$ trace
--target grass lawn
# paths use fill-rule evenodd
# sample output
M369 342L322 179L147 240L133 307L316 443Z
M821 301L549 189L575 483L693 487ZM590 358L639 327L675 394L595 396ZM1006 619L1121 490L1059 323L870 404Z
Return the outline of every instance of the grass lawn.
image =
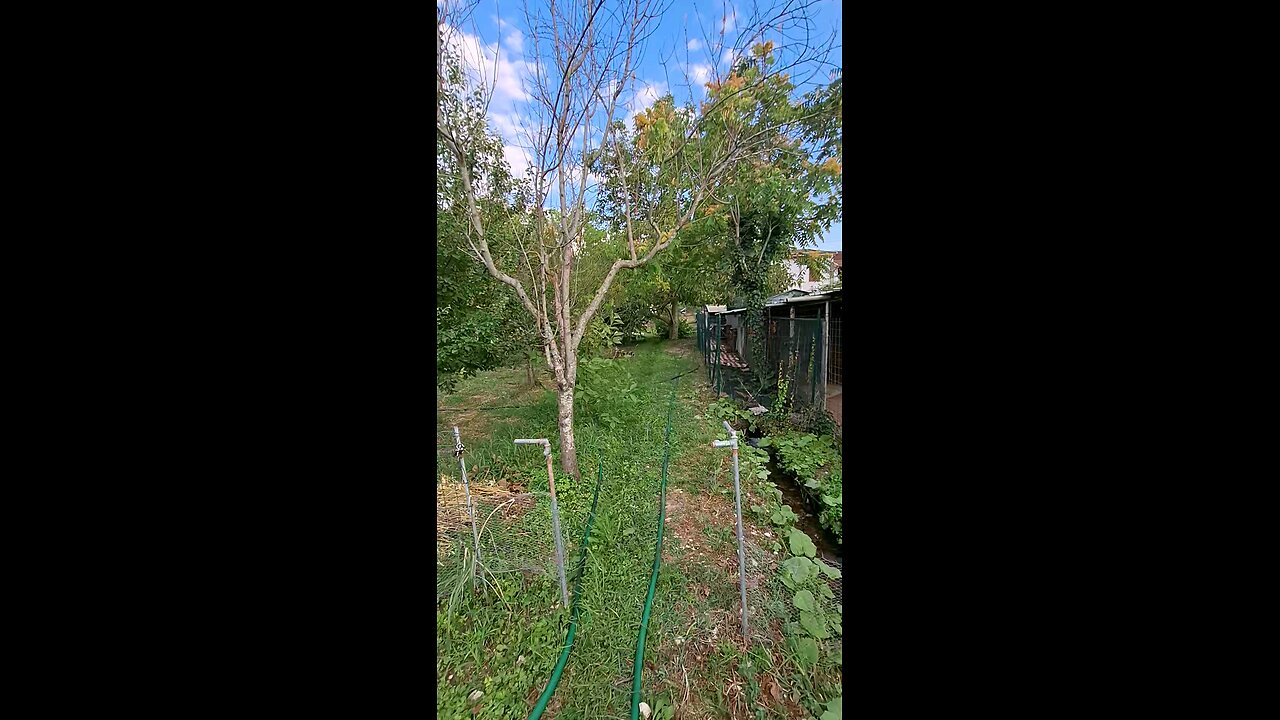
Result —
M577 435L581 482L560 474L555 398L545 371L538 386L529 387L523 368L495 370L461 382L455 393L437 398L437 477L459 475L451 453L453 424L460 426L470 478L472 484L547 490L545 461L539 448L512 445L513 438L551 438L570 586L595 483L597 462L603 462L604 476L582 584L578 631L571 654L545 718L629 718L635 644L653 563L664 433L673 376L699 368L701 361L692 340L655 340L625 348L635 354L622 361L637 385L636 402L612 427L590 412L578 414ZM744 473L744 521L752 548L749 558L752 643L746 648L741 637L731 464L728 451L709 447L724 429L704 412L713 398L701 370L677 379L672 425L664 551L646 643L641 699L656 711L651 720L674 718L820 717L824 703L840 694L839 637L823 641L821 659L811 666L798 660L784 633L791 611L791 591L774 580L787 550L777 551L778 527L758 524L748 507L767 503L766 489ZM564 641L569 612L560 606L559 584L553 575L510 573L476 595L466 587L454 603L437 604L437 713L440 718L525 718L547 683ZM437 558L438 579L456 571L456 559ZM477 690L484 692L477 702L468 697Z

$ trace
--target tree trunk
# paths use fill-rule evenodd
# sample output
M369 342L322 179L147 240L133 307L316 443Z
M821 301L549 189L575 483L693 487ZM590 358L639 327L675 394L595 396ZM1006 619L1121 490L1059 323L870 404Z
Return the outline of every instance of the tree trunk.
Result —
M678 338L678 323L679 319L677 302L673 300L670 307L670 326L668 339L674 340Z
M566 341L561 347L562 353L554 359L558 361L553 369L558 393L558 426L560 438L560 458L562 471L576 480L581 479L576 454L576 442L574 432L574 406L577 364L576 349Z
M530 387L534 386L536 381L532 365L532 358L533 356L531 351L526 351L527 369L527 380Z
M574 388L571 384L567 389L561 389L558 398L558 424L560 436L560 454L562 470L576 480L581 478L576 456L576 443L574 433Z

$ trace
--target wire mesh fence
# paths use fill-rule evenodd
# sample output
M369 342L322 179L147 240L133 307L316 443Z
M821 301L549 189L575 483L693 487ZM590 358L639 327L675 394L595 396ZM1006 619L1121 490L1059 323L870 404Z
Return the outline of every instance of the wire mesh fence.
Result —
M760 542L762 538L747 538L744 543L747 571L748 632L752 642L772 646L779 643L796 643L803 638L813 638L821 652L829 652L838 658L842 648L842 602L841 581L818 569L793 571L783 563L791 562L793 567L808 567L787 556L786 551L771 551ZM839 570L839 558L819 558L828 566ZM802 572L807 573L801 580L797 575Z
M698 345L702 354L709 384L718 396L733 397L744 403L762 402L767 405L768 400L760 383L754 382L749 363L750 353L750 338L742 321L745 314L739 313L704 314L699 312Z
M824 376L824 366L823 321L819 318L769 318L766 324L767 349L766 354L770 369L774 371L778 379L779 391L785 390L793 407L809 407L822 404L825 399L823 390Z
M828 382L832 384L843 385L842 370L842 358L841 319L840 315L833 315L829 321L829 349L830 366L828 374Z
M530 490L508 482L470 477L464 483L457 445L449 433L437 437L436 525L437 585L438 600L444 600L468 587L479 590L500 576L520 573L529 576L544 575L558 584L559 576L552 525L550 496L548 492ZM465 462L465 447L461 457Z
M698 346L703 358L709 382L718 395L731 397L745 404L772 405L779 392L786 392L788 406L795 408L824 406L826 384L826 347L823 340L823 318L767 317L764 324L764 367L756 368L752 345L756 341L747 330L745 311L738 313L699 313L697 330Z

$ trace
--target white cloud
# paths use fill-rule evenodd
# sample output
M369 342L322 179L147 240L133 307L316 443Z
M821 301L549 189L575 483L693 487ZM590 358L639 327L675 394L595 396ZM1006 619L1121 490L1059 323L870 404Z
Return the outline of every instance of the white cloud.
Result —
M526 176L531 154L523 146L527 142L521 129L519 106L530 98L525 84L536 68L522 56L523 36L519 30L497 18L500 29L511 29L504 39L505 49L497 43L484 43L480 37L448 26L444 30L445 43L457 51L462 62L468 82L473 88L481 84L492 89L493 96L490 102L488 115L491 126L501 136L504 146L504 156L510 165L512 173L518 177Z
M631 100L627 105L628 111L626 121L629 125L636 115L652 106L658 99L666 94L668 89L665 81L653 81L647 80L641 82Z
M527 100L529 96L524 89L523 80L533 71L533 66L516 53L501 51L496 43L486 44L477 36L452 29L446 29L445 42L453 47L460 55L469 80L474 83L482 83L495 90L494 101L508 100L513 101Z
M517 178L523 178L527 176L529 170L533 165L533 159L529 150L524 147L517 145L504 145L503 150L504 158L511 170L513 176Z
M603 96L607 99L611 98L613 94L618 88L619 80L615 77L611 77L606 82L602 91Z
M518 29L513 29L508 34L504 36L504 44L511 53L523 54L523 41L524 37L522 32Z
M711 78L712 66L705 64L694 64L689 67L691 77L694 83L700 85L704 84Z
M500 135L505 138L515 138L521 135L522 129L522 120L519 114L514 112L510 113L500 113L491 111L489 115L490 122Z
M537 71L533 58L523 53L526 36L512 24L493 17L497 30L493 42L486 42L480 37L467 31L445 26L444 32L445 43L454 48L462 59L467 81L472 89L482 84L492 91L487 117L491 128L501 139L503 158L516 178L529 178L537 170L530 135L538 133L537 120L539 113L532 105L532 91ZM632 111L625 117L629 123L636 113L649 107L668 90L665 81L640 82L631 98L631 103L623 103L618 112ZM590 134L594 142L599 143L601 133L595 127ZM587 183L597 183L601 180L592 174ZM624 91L619 101L626 101L629 95ZM554 196L547 201L557 201Z
M739 57L738 52L733 48L727 48L722 55L720 62L722 66L731 66L736 62Z
M727 10L726 14L722 17L722 31L727 34L735 30L736 27L737 13L736 7L730 6Z
M700 49L702 45L701 41L696 38L688 41L687 46L688 50L692 51L696 51Z
M647 81L642 85L641 89L637 91L637 104L640 109L646 109L652 105L656 100L664 94L666 87L666 83L662 81Z

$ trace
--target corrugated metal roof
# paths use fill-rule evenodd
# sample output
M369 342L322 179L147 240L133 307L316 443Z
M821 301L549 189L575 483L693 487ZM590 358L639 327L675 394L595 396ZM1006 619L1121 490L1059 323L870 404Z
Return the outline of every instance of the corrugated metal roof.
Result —
M842 289L823 292L800 297L786 298L777 304L800 304L818 302L825 302L834 299L840 299L842 293Z
M766 300L766 306L777 305L786 302L788 298L793 298L812 294L800 289L791 289L772 296Z
M815 294L804 294L792 297L775 296L766 302L766 307L777 306L788 304L799 304L825 302L834 299L841 299L842 288ZM728 309L727 305L706 305L705 309L710 314L734 314L744 312L747 308ZM805 292L796 290L787 292Z

